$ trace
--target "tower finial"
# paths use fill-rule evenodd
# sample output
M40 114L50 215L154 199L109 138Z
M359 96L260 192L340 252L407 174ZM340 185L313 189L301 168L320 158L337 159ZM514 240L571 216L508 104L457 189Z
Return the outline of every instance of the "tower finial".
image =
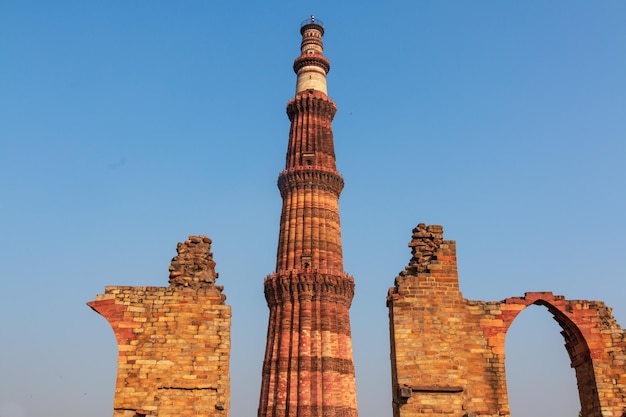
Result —
M323 22L311 14L310 17L302 22L300 30L302 36L301 49L301 53L294 63L294 70L297 74L296 93L297 94L305 90L315 90L327 94L326 75L330 69L330 63L327 58L323 55L323 43L322 38L324 34L324 29Z

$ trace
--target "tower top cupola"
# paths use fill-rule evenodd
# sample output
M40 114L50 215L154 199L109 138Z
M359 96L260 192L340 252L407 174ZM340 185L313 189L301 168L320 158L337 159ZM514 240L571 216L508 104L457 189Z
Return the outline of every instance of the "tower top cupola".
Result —
M324 29L323 22L311 15L311 17L302 22L300 31L302 36L301 47L301 55L295 59L293 67L294 71L297 75L296 90L296 94L306 90L314 90L319 91L327 95L327 89L326 76L330 69L330 62L323 54L323 45L322 38L324 34Z

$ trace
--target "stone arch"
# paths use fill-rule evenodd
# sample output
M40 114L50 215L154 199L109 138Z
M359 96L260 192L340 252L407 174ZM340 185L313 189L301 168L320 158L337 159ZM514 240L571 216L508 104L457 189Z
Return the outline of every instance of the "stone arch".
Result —
M571 317L552 303L541 298L536 301L533 304L545 306L552 315L562 329L561 333L565 342L565 346L571 362L571 366L575 371L581 405L581 409L585 411L584 415L595 415L593 410L600 410L600 404L591 353L587 339L579 326L574 320L580 321L581 317L574 315ZM585 329L590 329L585 322L579 324ZM593 338L592 334L589 334L590 338Z
M519 310L506 321L505 330L507 335L512 324L517 318L520 313L532 305L542 306L546 308L561 329L560 333L563 338L565 346L570 362L570 366L574 368L581 408L585 410L599 410L600 408L595 378L589 345L579 325L574 321L577 317L569 317L566 311L562 311L564 298L550 293L527 293L525 297L511 298L504 301L505 304L515 304L519 305L519 301L523 301Z
M505 360L505 341L507 332L512 322L521 311L533 304L545 306L559 323L578 385L583 417L626 417L626 333L617 323L610 308L600 301L572 300L547 292L533 292L499 301L466 300L459 291L455 241L444 240L441 226L419 224L413 231L412 240L409 244L413 255L409 264L396 279L387 296L390 324L393 403L393 417L428 417L435 415L501 417L510 416L506 383Z
M499 304L500 314L495 317L498 329L493 326L481 326L488 337L488 343L497 351L504 353L504 340L510 326L521 311L533 304L546 307L562 329L566 349L570 358L571 365L575 370L583 417L621 416L624 411L624 400L626 400L626 374L624 370L626 355L626 334L619 326L612 315L611 309L601 302L582 300L566 300L563 296L555 295L550 292L526 293L524 297L507 298ZM506 378L503 374L501 380Z

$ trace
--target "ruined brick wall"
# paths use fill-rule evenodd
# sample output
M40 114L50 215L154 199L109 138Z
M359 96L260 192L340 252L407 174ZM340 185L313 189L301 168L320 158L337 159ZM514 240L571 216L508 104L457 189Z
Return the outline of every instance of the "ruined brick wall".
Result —
M455 242L443 240L443 229L439 226L427 226L421 223L413 231L411 262L395 280L395 286L389 290L388 299L390 326L394 417L449 416L506 416L510 414L506 386L504 345L506 333L515 317L530 304L545 305L563 329L565 344L576 372L584 417L622 416L626 402L626 334L615 321L610 310L603 303L577 300L568 301L551 293L528 293L524 296L496 302L472 301L463 298L458 286Z
M576 375L583 417L626 417L626 333L615 320L609 307L600 301L578 300L567 300L562 296L554 295L550 292L533 292L521 297L508 298L499 302L467 301L468 306L480 320L481 329L486 338L488 345L496 352L500 353L497 357L504 379L504 350L506 333L516 316L529 305L543 305L552 313L555 320L561 326L566 348Z
M394 406L394 417L435 416L462 416L466 413L475 412L484 415L497 415L497 410L506 408L496 389L500 383L496 366L493 361L495 353L487 344L481 332L478 319L468 311L458 285L455 241L443 240L443 227L420 224L413 231L413 238L410 244L413 256L409 264L396 280L395 287L389 290L388 301L390 321Z
M118 367L113 416L118 417L131 417L141 415L165 417L198 416L228 416L230 391L229 374L231 309L225 303L225 296L221 294L222 288L215 285L216 274L210 248L211 240L204 236L191 236L187 241L178 245L178 255L172 261L170 268L170 287L147 287L109 286L88 305L107 319L115 334L118 344Z

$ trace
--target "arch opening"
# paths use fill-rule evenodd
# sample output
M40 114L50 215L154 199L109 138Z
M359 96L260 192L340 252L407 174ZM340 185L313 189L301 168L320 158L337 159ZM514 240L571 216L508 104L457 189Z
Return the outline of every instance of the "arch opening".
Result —
M581 396L577 387L577 374L572 367L572 334L576 333L577 327L572 323L566 323L566 317L546 303L536 303L544 306L530 306L523 310L513 322L506 335L505 348L506 357L505 362L509 404L512 417L524 417L528 416L541 417L576 417L581 410ZM580 350L577 343L581 342L580 338L576 338L576 350ZM550 311L547 315L544 307Z

